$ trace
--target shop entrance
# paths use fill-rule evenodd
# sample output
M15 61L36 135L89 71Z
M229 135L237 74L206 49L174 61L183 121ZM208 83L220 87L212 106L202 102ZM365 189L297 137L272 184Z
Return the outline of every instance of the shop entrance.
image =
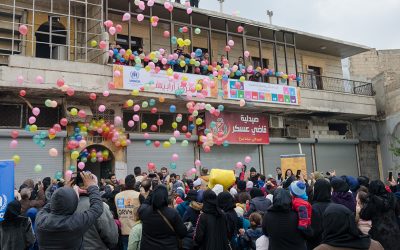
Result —
M83 162L85 163L85 167L82 171L89 171L97 176L99 180L103 178L107 180L113 172L115 168L115 159L113 154L110 149L102 145L91 145L84 149L80 154L78 159L78 163Z

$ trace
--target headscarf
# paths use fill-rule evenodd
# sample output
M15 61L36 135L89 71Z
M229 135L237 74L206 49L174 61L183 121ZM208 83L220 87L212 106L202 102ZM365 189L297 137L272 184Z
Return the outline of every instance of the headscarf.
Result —
M189 190L188 195L187 193L186 200L189 201L196 201L197 195L197 191L195 190Z
M165 185L157 185L157 187L153 190L152 195L152 206L154 210L158 210L160 209L168 206L168 191Z
M217 195L222 192L223 192L223 188L224 189L222 185L220 184L216 184L212 189L213 193L214 191L216 195Z
M218 194L217 198L217 202L219 209L220 207L223 211L227 212L234 209L236 206L234 200L232 196L229 192L224 191L219 194Z
M369 186L369 190L368 188L370 194L373 195L381 196L385 194L387 194L387 192L385 188L385 186L382 181L378 180L374 180L373 182L372 180Z
M4 221L11 221L17 218L21 215L21 204L19 201L15 200L14 200L9 203L8 203L3 219L4 217Z
M314 185L314 190L313 201L316 202L329 202L331 199L331 186L330 182L324 179L317 179Z
M289 191L281 188L274 190L273 199L273 204L270 210L275 211L285 212L289 212L291 210L292 204L292 199L290 194Z
M332 189L333 187L333 192L348 192L349 190L349 185L347 183L345 178L339 177L333 177L331 181Z
M336 204L330 204L326 209L323 215L323 227L324 229L322 237L322 243L335 247L341 248L362 249L369 249L371 242L370 236L362 234L359 230L356 224L354 214L349 209L342 205Z
M211 190L206 190L203 195L203 207L202 211L207 214L211 214L213 215L220 216L224 213L223 212L220 208L217 207L217 195Z
M264 197L264 195L261 189L257 188L252 188L250 191L251 200L252 199L256 197Z
M375 180L370 182L369 189L369 194L370 202L374 203L376 208L377 209L381 211L388 211L386 210L394 209L396 204L395 205L396 200L395 195L392 193L387 192L387 191L383 182L379 180Z

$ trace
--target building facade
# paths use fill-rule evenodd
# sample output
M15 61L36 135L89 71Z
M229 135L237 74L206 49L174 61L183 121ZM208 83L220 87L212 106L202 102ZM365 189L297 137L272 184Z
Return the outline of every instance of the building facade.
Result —
M112 171L121 176L132 172L135 166L146 167L150 161L158 167L164 166L172 168L171 172L183 173L194 167L195 160L200 159L203 167L234 169L236 163L248 156L252 158L250 165L267 174L274 174L282 155L303 153L306 158L307 170L325 172L335 169L344 174L365 174L371 177L379 177L376 140L363 137L364 129L377 114L371 82L343 79L341 59L369 51L368 47L210 11L195 8L190 15L183 5L172 3L173 11L168 11L163 0L141 10L132 0L127 2L100 0L81 1L75 0L52 1L48 0L7 0L0 3L0 26L2 30L0 41L0 96L1 114L3 118L0 125L0 158L10 158L17 153L22 160L16 167L16 185L28 177L42 177L65 171L82 161L82 152L95 152L105 159L85 164L87 169L106 179ZM252 101L253 97L233 98L227 88L229 80L219 77L211 78L215 85L215 93L202 99L193 96L193 101L209 104L216 108L223 104L224 113L234 113L238 116L253 114L266 119L265 125L269 136L269 144L243 143L212 147L210 152L205 152L194 129L190 137L185 137L183 127L192 128L196 123L190 119L187 107L188 98L170 90L157 90L145 84L138 95L123 84L115 89L109 89L110 82L119 82L115 70L134 72L130 77L141 77L147 74L156 77L143 69L134 71L132 66L113 66L109 56L109 50L118 47L127 50L149 53L163 48L169 54L178 48L171 37L189 39L190 43L183 50L188 54L199 49L210 56L210 62L219 61L223 55L232 64L244 58L242 63L246 68L250 65L265 70L260 77L252 78L251 74L244 74L248 81L243 83L258 88L265 87L297 90L296 103L281 101ZM70 142L83 129L77 123L86 123L89 130L99 125L102 133L105 127L91 122L104 120L107 126L115 122L115 117L122 117L121 134L131 140L130 146L116 145L112 139L93 133L83 134L86 143L85 147L73 148ZM67 118L69 124L53 138L49 138L49 130L63 118ZM38 126L38 132L28 132L33 107L40 107L41 113L33 124ZM175 136L176 143L168 147L153 147L154 141L169 142L175 129L183 134ZM108 20L121 26L121 30L112 36L103 23ZM15 130L19 131L18 148L10 148L10 133ZM139 126L141 121L153 126L160 118L165 122L153 130ZM195 67L186 67L185 77L197 79ZM55 85L62 78L74 93ZM85 117L71 116L72 108L86 113ZM54 147L62 157L50 157L48 151ZM29 31L24 36L19 30L20 25L26 25ZM133 111L129 101L142 106L141 110ZM138 116L139 123L128 125L134 115ZM179 154L179 160L174 163L170 159L173 153ZM105 43L105 49L94 46L93 41ZM130 21L120 20L125 13L131 13ZM169 125L178 119L183 120L174 129ZM55 107L44 105L47 100L57 102ZM80 154L76 160L70 154L77 149ZM230 41L235 42L228 52L225 48ZM41 171L33 171L38 163L43 167ZM246 104L239 107L239 99L246 99ZM151 25L155 16L159 19L156 26ZM96 93L97 99L90 99L90 93ZM100 112L99 105L104 105L107 110ZM21 89L27 92L23 97L20 93ZM177 109L171 113L171 104ZM109 90L110 96L101 95ZM143 102L155 104L143 106ZM158 112L151 112L155 106ZM291 80L287 75L295 75ZM244 31L238 30L239 25Z

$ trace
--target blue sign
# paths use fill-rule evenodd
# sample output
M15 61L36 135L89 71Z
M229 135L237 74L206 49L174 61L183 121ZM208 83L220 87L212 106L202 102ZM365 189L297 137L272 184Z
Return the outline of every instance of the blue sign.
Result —
M5 211L8 203L14 200L14 161L10 160L3 160L5 161L0 161L0 221L2 221L4 216Z

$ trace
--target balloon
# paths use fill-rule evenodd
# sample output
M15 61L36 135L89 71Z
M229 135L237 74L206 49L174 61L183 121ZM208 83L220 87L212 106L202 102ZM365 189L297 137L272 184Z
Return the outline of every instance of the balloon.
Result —
M20 156L19 155L15 155L12 157L15 164L18 164L20 161Z
M172 169L176 169L177 165L175 162L171 162L173 163L170 163L170 168Z
M142 104L142 108L147 108L148 106L148 102L147 101L143 101Z
M171 137L170 136L169 141L171 144L175 144L176 142L176 138L175 137Z
M22 76L18 76L17 78L17 82L20 84L22 84L24 81L24 77Z
M237 29L238 34L239 33L243 32L244 29L243 26L238 26Z
M188 141L186 140L184 140L181 142L181 146L185 147L188 146Z
M13 130L11 133L11 137L14 139L16 139L18 137L19 133L17 130Z
M100 112L104 112L106 109L105 105L100 105L98 108L99 113Z
M147 125L148 127L147 123L143 122L141 125L142 130L143 130L147 129Z
M97 41L93 40L92 39L90 43L91 47L96 47L97 45Z
M150 130L154 132L158 131L158 127L155 125L151 125Z
M244 99L240 99L239 104L240 104L240 108L241 107L245 106L246 103Z
M153 107L151 110L152 115L153 114L157 113L158 109L157 111L157 108Z
M144 15L142 14L138 14L137 16L137 20L140 22L144 20Z
M128 21L132 18L131 17L130 13L125 13L123 16L122 21Z
M131 127L133 127L135 123L134 122L133 120L129 120L128 122L128 126Z
M168 141L164 141L166 142L163 142L163 147L165 148L169 148L171 145L172 144Z
M67 126L68 122L69 121L65 118L63 118L60 120L60 124L63 126Z
M116 25L115 29L116 27L116 32L121 33L123 29L121 25L120 24Z
M139 90L136 89L132 91L132 95L134 96L138 96L139 94Z
M226 47L225 45L225 51L228 52L231 50L231 47L227 45Z
M174 153L172 156L172 161L177 161L179 158L178 154Z
M122 118L119 116L115 116L114 121L114 125L117 126L121 125L122 123Z
M236 168L243 168L243 163L241 162L237 162L236 164Z
M150 99L149 101L149 105L152 106L154 106L156 104L156 100L154 99Z
M198 34L197 35L201 33L201 29L200 28L196 28L194 32L196 33L194 34Z
M115 35L116 32L116 28L114 27L110 27L109 30L110 35Z
M228 45L232 47L233 45L234 47L234 41L233 40L229 40L228 43Z
M196 174L197 171L196 168L192 168L191 171L192 174Z
M110 93L108 92L110 91L104 91L103 94L104 97L108 97Z
M219 105L218 108L218 110L222 112L224 110L224 106L223 105Z
M190 132L187 132L185 135L186 138L190 139L192 135Z
M112 27L113 26L113 22L110 20L108 20L104 22L105 26L108 28Z
M160 95L159 100L162 104L165 100L166 99L162 96L161 97Z
M250 55L250 52L249 51L245 51L244 54L244 55L247 59Z
M62 172L61 171L57 171L55 174L54 178L57 179L61 179L62 177Z
M180 132L177 130L175 130L173 134L174 134L174 137L179 137L180 136Z
M40 164L36 164L34 168L34 171L37 172L37 173L42 171L42 166Z
M251 160L252 160L250 156L246 156L245 159L245 163L247 163L247 164L251 162Z
M20 90L19 95L23 97L26 95L26 91L24 90Z
M171 124L172 128L176 129L178 125L176 122L174 122Z
M20 24L18 31L19 29L19 31L22 35L26 35L28 31L28 29L26 25L22 24L21 26Z
M68 87L66 91L68 96L73 96L75 92L73 88L69 87Z
M32 110L32 114L36 116L38 116L40 113L40 109L36 107L35 106Z
M151 7L153 6L155 2L153 1L155 0L149 0L147 3L148 6Z
M150 162L147 164L148 170L154 170L155 168L155 164L151 162Z
M71 155L71 159L76 160L79 156L79 152L75 150L73 151L72 151Z
M85 167L85 163L83 162L79 162L78 164L78 168L81 170L83 170ZM94 159L96 160L96 158L91 158Z
M151 140L146 140L145 143L146 146L150 146L151 144Z
M196 167L200 167L201 165L201 161L200 160L196 160L195 163L195 165Z
M133 117L133 121L138 122L140 118L139 119L139 115L133 115L132 119Z
M223 143L224 148L225 147L228 147L229 145L229 143L226 139Z
M79 147L82 148L86 147L87 143L87 141L82 139L82 140L79 141Z
M172 113L176 112L176 106L175 105L171 105L169 109L170 112Z
M91 93L90 92L89 97L91 100L96 100L96 96L97 97L95 93Z
M57 157L58 155L58 153L57 149L53 148L52 147L49 151L49 155L52 157Z
M200 118L197 118L196 121L196 125L201 125L203 122L204 121Z
M18 145L18 141L14 139L14 140L11 141L9 146L11 149L15 149Z
M154 145L157 149L159 147L161 143L159 141L156 141L155 140Z
M188 8L186 11L188 12L186 13L190 15L192 12L193 11L192 8Z
M99 46L100 49L105 49L107 45L105 41L100 41Z
M37 84L41 84L45 81L44 80L42 76L37 76L35 79L35 80Z
M36 122L36 118L34 116L30 116L32 117L29 117L28 122L29 120L29 124L34 124Z

